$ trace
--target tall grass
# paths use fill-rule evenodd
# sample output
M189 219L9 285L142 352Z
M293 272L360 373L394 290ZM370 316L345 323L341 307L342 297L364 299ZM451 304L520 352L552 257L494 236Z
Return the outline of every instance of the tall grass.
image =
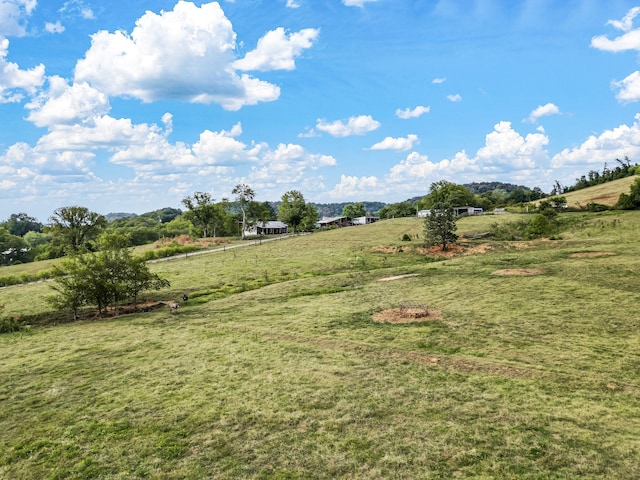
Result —
M85 321L0 336L0 478L501 478L639 478L640 337L635 295L639 288L638 213L626 212L615 215L585 214L558 241L486 242L478 254L434 260L418 252L423 223L415 219L401 219L152 265L173 284L158 297L177 299L183 291L192 294L176 315L164 310L106 320ZM416 324L377 324L370 315L405 301L419 302L441 312L443 317ZM0 290L0 302L13 312L25 311L24 301L39 309L47 286L38 284ZM483 231L485 219L461 219L459 231ZM540 269L538 276L497 276L495 270ZM404 273L418 275L382 283L379 279ZM415 240L401 241L406 232Z

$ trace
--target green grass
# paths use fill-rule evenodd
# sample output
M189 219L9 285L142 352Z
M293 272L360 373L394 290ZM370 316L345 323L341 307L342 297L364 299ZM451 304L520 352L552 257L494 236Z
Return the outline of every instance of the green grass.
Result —
M486 253L434 261L418 253L423 224L417 219L400 219L156 264L151 268L172 280L171 289L153 295L160 299L177 299L187 291L191 300L175 314L163 310L111 319L77 322L0 336L0 478L20 479L229 478L281 479L388 478L640 478L640 387L640 324L636 292L640 291L639 211L610 214L576 214L561 240L489 244ZM397 306L403 301L422 303L442 312L442 318L418 324L376 324L371 319L372 312ZM0 299L8 312L25 314L47 308L41 298L50 292L47 283L1 288ZM488 221L504 221L497 216L461 219L458 232L483 231ZM538 267L539 276L495 276L494 270ZM406 273L418 275L384 283L378 279ZM405 232L419 239L403 243ZM605 251L607 256L574 256Z

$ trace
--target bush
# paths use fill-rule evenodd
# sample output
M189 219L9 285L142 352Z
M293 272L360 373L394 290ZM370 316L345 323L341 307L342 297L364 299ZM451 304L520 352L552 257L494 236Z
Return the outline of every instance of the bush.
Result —
M23 328L19 321L12 317L2 317L0 320L0 334L5 333L10 333L14 332L21 331Z

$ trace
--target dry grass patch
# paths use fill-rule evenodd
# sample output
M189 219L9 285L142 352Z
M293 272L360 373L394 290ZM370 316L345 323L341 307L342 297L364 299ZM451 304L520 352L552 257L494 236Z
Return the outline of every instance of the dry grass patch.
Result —
M602 251L598 252L577 252L570 255L568 256L571 258L594 258L615 255L615 253L611 252L607 252Z
M533 276L542 274L542 269L535 269L517 268L515 269L502 269L492 272L492 275L505 276Z
M406 278L418 276L418 274L413 273L415 274L406 274L393 276L380 278L378 281L384 282L387 281L392 281L401 279Z

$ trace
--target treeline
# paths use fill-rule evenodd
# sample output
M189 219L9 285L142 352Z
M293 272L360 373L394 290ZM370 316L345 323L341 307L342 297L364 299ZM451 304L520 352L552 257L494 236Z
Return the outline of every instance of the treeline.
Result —
M419 210L430 209L433 204L441 202L447 203L453 206L468 206L479 207L486 211L490 211L494 209L527 203L547 197L545 193L538 187L533 188L501 182L480 182L461 185L442 180L431 184L430 193L422 197L418 197L402 202L387 205L379 211L380 218L393 218L415 216Z

